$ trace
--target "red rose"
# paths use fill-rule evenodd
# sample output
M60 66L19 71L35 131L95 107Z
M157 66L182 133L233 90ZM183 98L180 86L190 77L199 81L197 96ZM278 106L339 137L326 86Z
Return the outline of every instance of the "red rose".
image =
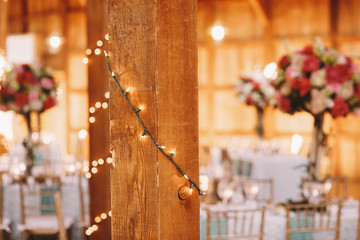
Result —
M13 89L8 85L4 85L6 86L1 87L0 91L0 95L3 96L7 96L14 95L15 93L14 89Z
M299 95L302 97L306 95L312 88L311 84L310 83L309 79L305 78L307 77L302 77L300 83Z
M354 92L355 97L359 100L357 101L360 101L360 84L357 84L355 88L355 94Z
M279 106L282 111L289 112L291 111L291 102L289 98L282 96L281 96L279 100Z
M29 71L22 71L18 73L17 77L17 81L21 84L27 83L31 83L32 82L34 77L33 78L33 74Z
M28 101L28 97L25 93L19 92L18 91L15 95L15 104L18 108L22 109Z
M252 99L249 95L246 99L246 104L251 105L252 101Z
M334 105L331 109L331 113L333 117L341 116L345 116L349 111L349 107L345 100L339 97L336 97L334 100Z
M303 70L306 72L313 72L319 69L321 64L318 58L314 55L307 55L305 59L304 58L303 66Z
M290 66L290 62L291 62L289 57L286 55L285 55L280 59L279 63L279 67L282 68L286 68L289 64Z
M308 45L304 47L300 52L300 53L308 55L313 55L313 47L312 45Z
M260 89L260 84L255 82L254 83L253 88L255 91L259 91Z
M333 66L325 66L327 81L330 82L344 83L345 82L351 77L351 73L350 70L347 65L337 65Z
M49 96L45 101L43 105L44 110L48 109L56 105L56 102L54 98Z
M300 87L301 77L294 77L296 78L291 78L290 82L291 86L292 89L296 90L300 90Z

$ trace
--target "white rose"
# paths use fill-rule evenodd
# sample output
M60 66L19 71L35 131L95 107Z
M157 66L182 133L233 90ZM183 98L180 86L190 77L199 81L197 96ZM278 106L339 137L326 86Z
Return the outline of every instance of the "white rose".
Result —
M293 66L296 70L301 71L302 71L303 64L305 57L305 55L299 54L294 54L291 60L292 61L291 66Z
M326 74L325 69L321 69L312 73L310 77L310 81L311 85L317 87L321 87L325 86L326 82Z
M282 86L281 86L280 90L280 94L283 96L288 96L291 92L292 88L291 90L291 84L287 81L286 80Z
M354 90L352 82L348 81L349 82L345 82L342 86L340 92L338 93L338 97L339 96L344 99L346 100L350 98L354 94Z
M42 108L43 107L43 103L41 101L37 100L37 101L30 102L29 105L31 111L39 112Z
M253 85L251 84L245 84L243 90L244 95L249 95L251 92L253 88Z

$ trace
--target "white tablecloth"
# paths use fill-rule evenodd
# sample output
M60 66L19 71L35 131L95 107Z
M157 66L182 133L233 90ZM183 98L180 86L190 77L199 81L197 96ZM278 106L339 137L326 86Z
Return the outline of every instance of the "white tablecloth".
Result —
M298 199L301 195L300 187L301 182L301 178L306 175L306 170L305 166L309 160L307 158L295 155L283 155L277 154L267 155L259 153L254 154L249 154L244 156L241 160L249 163L252 165L250 175L250 177L263 179L272 178L274 183L274 202L285 202L289 199Z

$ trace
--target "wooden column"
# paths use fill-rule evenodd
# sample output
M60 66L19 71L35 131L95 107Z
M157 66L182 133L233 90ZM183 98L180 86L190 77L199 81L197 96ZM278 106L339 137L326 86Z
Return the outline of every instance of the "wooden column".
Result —
M91 224L95 224L94 219L102 213L107 213L111 209L110 202L110 172L108 164L105 164L98 168L98 173L93 175L89 182L90 184L90 216ZM104 42L102 49L107 49L107 42L103 39L108 32L107 23L108 25L108 12L107 1L101 0L88 0L87 4L88 48L95 49L98 39ZM94 160L101 158L105 158L110 156L109 147L109 114L108 109L99 109L94 116L96 120L94 124L90 124L89 130L90 142L90 163ZM108 76L107 64L104 55L98 56L93 54L89 58L88 72L89 74L89 106L94 106L97 101L103 102L105 99L104 93L108 91L109 84L107 76ZM111 239L111 225L110 218L99 224L99 230L91 234L91 239L101 239L106 240Z
M194 182L198 183L198 114L197 67L196 0L179 0L175 1L155 0L109 0L109 31L110 35L109 48L111 64L123 88L132 87L128 95L133 107L146 106L139 115L157 143L166 146L165 153L176 149L174 160ZM183 186L190 186L189 182L180 174L174 166L153 144L148 136L144 140L139 140L143 130L115 83L111 80L110 114L111 144L114 162L111 172L112 239L173 239L199 240L199 197L196 189L187 200L178 199L178 189Z
M7 19L8 13L7 7L8 9L8 3L1 0L0 3L0 49L5 49L6 45L7 25L8 23Z

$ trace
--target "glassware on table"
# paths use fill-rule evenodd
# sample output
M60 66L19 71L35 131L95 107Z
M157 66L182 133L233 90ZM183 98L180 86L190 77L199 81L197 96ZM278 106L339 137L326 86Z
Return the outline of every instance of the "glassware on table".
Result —
M229 180L225 179L221 179L218 184L217 187L217 193L221 200L224 205L227 205L232 196L233 196L234 192L234 183Z
M244 189L245 195L247 200L255 200L256 196L259 192L259 185L257 183L250 181L248 181L244 183Z

